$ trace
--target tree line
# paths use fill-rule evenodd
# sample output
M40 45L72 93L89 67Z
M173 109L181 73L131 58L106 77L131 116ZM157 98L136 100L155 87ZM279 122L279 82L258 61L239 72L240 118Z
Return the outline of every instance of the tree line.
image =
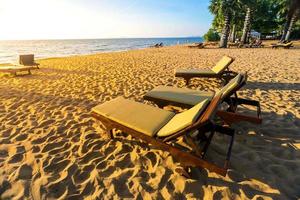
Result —
M270 34L279 37L281 42L290 40L291 36L300 38L300 23L298 19L300 18L300 0L210 0L209 10L214 16L211 28L205 36L205 39L210 40L215 40L220 39L220 48L226 48L228 41L234 42L238 36L240 39L240 43L244 44L248 43L251 30L253 30L266 35Z

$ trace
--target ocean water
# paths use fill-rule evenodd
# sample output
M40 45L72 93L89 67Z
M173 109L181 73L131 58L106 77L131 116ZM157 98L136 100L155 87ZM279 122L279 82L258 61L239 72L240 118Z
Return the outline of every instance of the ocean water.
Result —
M157 43L162 43L166 46L189 43L199 42L203 41L201 37L191 37L189 38L142 38L120 39L89 39L67 40L40 40L6 41L0 41L0 63L17 62L19 54L34 54L36 58L62 57L66 56L77 55L93 54L103 52L124 51L134 49L140 49L148 47Z

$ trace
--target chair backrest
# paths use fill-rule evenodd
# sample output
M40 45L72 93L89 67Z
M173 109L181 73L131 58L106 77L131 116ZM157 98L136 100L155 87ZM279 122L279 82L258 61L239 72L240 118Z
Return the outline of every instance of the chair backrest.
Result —
M283 45L287 46L290 46L294 43L291 42L289 42Z
M221 102L221 95L217 94L216 94L213 99L212 99L207 107L203 113L194 125L195 126L197 126L201 124L204 124L211 121L212 118L214 117Z
M220 95L222 99L222 100L232 95L238 89L242 86L240 85L244 85L246 81L246 75L238 74L235 78L231 79L222 89L217 92L216 91L216 95Z
M33 54L30 54L26 55L19 55L19 64L24 65L30 65L34 64L34 56Z
M198 110L199 114L194 116L193 117L193 123L190 125L184 128L182 128L173 134L169 134L171 135L165 137L163 141L168 142L166 141L170 141L183 135L188 131L204 127L211 122L212 119L215 115L217 111L217 109L221 101L221 96L219 95L215 95L213 99L210 102L208 101L204 103L204 101L200 103L203 103L200 110ZM198 105L197 103L196 107ZM194 105L193 109L195 107Z
M169 122L158 131L157 136L162 137L166 137L171 135L191 125L197 121L199 117L205 110L205 109L209 103L209 101L210 100L206 99L201 102L197 104L191 108L185 111L175 115Z
M230 96L236 89L240 87L245 80L246 79L246 75L239 74L233 79L225 86L218 92L215 94L214 98L210 101L207 99L197 104L188 110L176 115L163 127L158 131L157 136L160 137L169 137L167 136L174 137L184 134L183 131L197 127L202 125L211 121L214 116L221 101L228 96Z
M212 72L213 71L217 74L222 73L234 60L234 59L228 56L223 56L221 60L212 68Z

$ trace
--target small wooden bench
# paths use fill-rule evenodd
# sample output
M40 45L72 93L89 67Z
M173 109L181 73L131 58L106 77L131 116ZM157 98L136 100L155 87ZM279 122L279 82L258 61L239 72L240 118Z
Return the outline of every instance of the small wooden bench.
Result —
M37 69L36 67L30 66L0 66L0 72L6 73L10 73L16 76L17 74L17 72L27 71L29 75L30 73L31 75L31 70L33 69Z

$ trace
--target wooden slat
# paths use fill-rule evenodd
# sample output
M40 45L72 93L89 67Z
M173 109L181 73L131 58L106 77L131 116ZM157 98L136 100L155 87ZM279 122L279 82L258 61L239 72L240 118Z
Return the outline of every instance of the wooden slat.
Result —
M185 167L191 166L205 168L212 172L214 172L219 174L225 176L227 172L227 168L221 167L218 166L214 164L204 160L188 152L185 152L162 141L160 139L151 137L146 135L142 133L127 127L108 119L107 118L97 114L97 113L92 112L92 116L96 119L100 120L105 126L113 127L124 132L129 134L138 139L140 139L148 143L161 150L169 152L169 153Z

